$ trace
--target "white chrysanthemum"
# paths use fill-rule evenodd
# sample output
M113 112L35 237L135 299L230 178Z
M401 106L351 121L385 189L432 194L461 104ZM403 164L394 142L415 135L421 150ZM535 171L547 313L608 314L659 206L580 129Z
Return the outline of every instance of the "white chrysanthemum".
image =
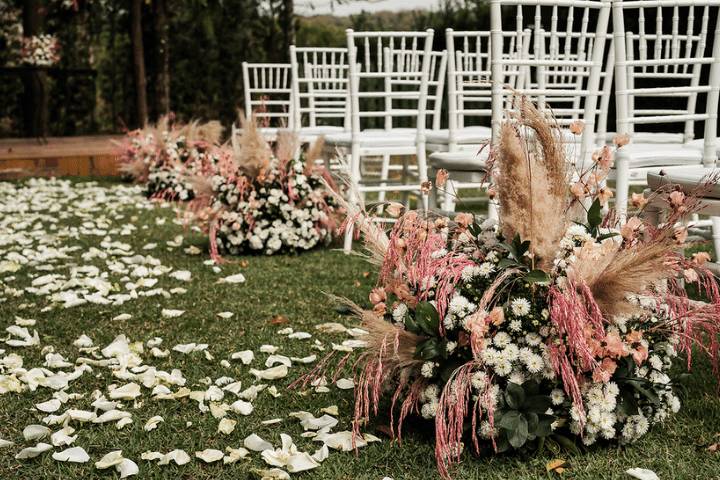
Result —
M449 354L453 353L457 346L457 343L453 341L448 341L446 345L446 350Z
M480 270L479 266L471 265L464 268L461 273L461 278L462 276L463 281L467 282L471 281L474 277L480 274Z
M462 315L468 308L470 304L467 298L461 295L457 294L450 300L449 309L451 313L458 315Z
M496 373L500 376L504 377L510 374L512 370L512 365L509 361L505 360L498 362L497 363L494 368Z
M511 338L506 332L501 331L497 333L493 339L493 343L498 347L502 348L506 347L510 343L512 339Z
M493 263L489 262L483 262L478 268L478 274L483 277L487 277L492 273L493 273L495 269L495 265Z
M435 384L429 384L425 389L423 393L425 397L428 401L437 400L439 397L439 387Z
M530 311L531 306L529 301L524 298L516 298L511 301L511 310L514 315L519 316L523 316L527 315Z
M428 378L432 378L433 375L436 367L438 364L434 362L428 361L429 362L424 362L421 368L421 375L424 377Z
M560 389L553 389L550 394L551 401L553 405L561 405L564 401L565 397L564 392Z
M471 384L474 389L478 391L484 390L486 386L487 378L486 373L477 371L479 372L474 372L471 378Z
M543 370L545 366L542 357L536 354L527 359L525 365L529 372L534 373L539 373Z
M509 330L516 333L522 331L522 321L515 319L516 320L512 320L509 324Z
M404 303L398 303L398 305L394 308L392 313L393 319L396 323L404 323L404 319L408 311L408 306Z
M542 338L538 333L532 332L530 333L529 333L525 336L525 340L528 344L532 346L536 346L538 345L542 342Z
M663 368L663 363L661 359L656 355L654 354L650 356L648 360L653 369L660 370Z
M505 359L511 362L515 361L519 358L520 350L516 344L510 342L504 349L502 354Z
M508 382L514 383L518 385L522 385L525 381L525 376L520 370L516 370L512 372L508 378Z
M618 385L614 382L611 381L605 384L606 395L608 395L617 396L619 393L619 389Z
M437 412L438 406L438 402L430 402L432 403L427 403L422 406L421 411L423 418L428 419L434 418Z

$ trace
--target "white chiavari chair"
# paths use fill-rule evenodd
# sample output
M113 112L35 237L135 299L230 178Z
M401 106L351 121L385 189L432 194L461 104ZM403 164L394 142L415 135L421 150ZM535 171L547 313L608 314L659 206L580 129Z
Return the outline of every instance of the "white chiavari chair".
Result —
M320 136L349 130L350 124L349 84L348 76L347 48L303 47L292 45L290 51L293 97L293 129L302 143L311 143Z
M292 104L291 65L283 63L253 63L243 62L244 114L248 120L254 115L257 120L261 132L268 141L275 141L278 129L292 127ZM233 139L239 132L239 128L233 125L232 131Z
M488 151L482 145L488 143L491 137L490 118L491 113L490 62L490 31L457 31L446 29L446 42L448 50L448 128L444 130L433 130L427 134L428 150L433 152L430 156L430 165L432 178L440 168L451 172L444 189L442 209L446 211L454 210L455 198L459 190L482 188L485 175L483 170ZM508 72L508 82L514 87L519 87L520 69L514 68ZM515 51L515 33L507 33L509 55L522 54Z
M432 29L422 32L355 32L349 28L347 32L351 111L351 132L326 136L326 145L339 151L347 158L350 187L349 201L353 202L368 193L393 192L413 193L422 198L419 185L427 179L425 140L427 112L428 83L432 58L432 45L433 33ZM369 157L414 156L417 164L417 180L410 183L404 182L398 184L385 181L372 185L367 176L362 175L362 159ZM345 240L345 250L350 251L352 244L352 228L347 230Z
M613 15L616 70L616 99L618 134L629 134L631 143L618 150L611 176L616 182L616 209L620 219L625 219L630 185L644 185L649 173L678 170L682 171L692 166L714 167L718 157L716 144L717 134L718 91L720 87L720 30L717 19L720 8L720 0L655 0L631 1L613 0ZM636 130L649 125L683 125L683 143L648 144L635 142ZM704 136L701 149L688 143L693 139L696 122L704 122ZM712 54L707 54L708 34L715 29ZM682 17L684 28L680 27Z

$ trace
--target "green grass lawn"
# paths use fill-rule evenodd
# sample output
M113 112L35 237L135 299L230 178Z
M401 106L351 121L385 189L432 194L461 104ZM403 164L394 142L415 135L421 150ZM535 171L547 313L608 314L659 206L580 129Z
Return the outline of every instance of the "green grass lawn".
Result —
M294 256L228 258L219 275L203 262L208 255L192 256L178 248L168 252L162 247L151 251L165 266L192 271L191 283L161 281L162 286L183 286L188 292L167 298L159 297L141 298L119 307L88 305L42 312L46 300L26 295L0 303L1 329L13 324L15 315L36 319L41 341L39 348L5 349L22 355L26 369L43 364L40 348L51 345L72 361L79 355L72 342L84 332L102 347L124 332L133 342L162 336L164 349L179 343L207 343L214 360L208 361L201 352L185 355L174 352L167 358L143 357L145 362L163 370L181 369L191 389L205 389L202 378L228 376L243 381L243 389L256 381L239 361L224 369L219 363L233 352L248 349L256 351L253 366L260 369L267 355L259 353L260 344L275 344L283 355L300 357L320 352L311 349L313 340L292 340L276 332L285 327L308 332L329 348L331 342L341 342L346 336L319 333L313 326L334 320L352 326L354 319L338 314L324 292L347 297L357 302L365 303L375 277L362 259L327 249ZM218 421L208 413L200 413L195 400L153 401L143 388L142 407L131 409L135 422L118 431L113 423L77 425L79 437L75 443L89 452L92 462L77 465L57 462L47 453L35 459L19 461L13 457L20 449L36 442L23 442L22 431L27 424L39 423L43 415L32 406L51 397L48 390L0 395L0 438L13 441L16 445L0 450L0 478L46 479L117 478L114 470L98 471L92 464L109 451L119 449L140 466L140 479L253 479L252 469L269 468L256 453L234 465L206 464L195 458L187 466L162 466L140 459L141 452L183 449L194 457L194 452L208 448L239 447L246 436L254 432L277 446L280 432L290 434L300 449L313 452L319 445L301 437L302 429L297 420L287 417L288 412L304 410L319 416L323 407L338 405L340 423L333 431L349 429L353 405L353 391L332 388L330 393L285 390L288 385L309 367L295 364L286 378L274 382L282 396L275 398L263 391L254 402L255 412L245 417L230 415L239 421L234 432L227 436L217 432ZM531 458L512 456L473 458L470 454L454 472L455 479L506 479L558 477L545 471L546 461L558 457L570 460L571 467L562 477L579 479L630 478L624 470L637 466L654 470L662 479L720 478L720 453L708 453L706 445L720 440L720 402L708 363L702 359L694 365L692 375L684 380L687 389L680 414L629 447L597 446L575 457L563 452L547 452ZM388 422L381 417L366 428L384 439L355 453L332 452L319 468L292 477L312 479L437 479L430 425L407 426L402 446L392 442L375 428ZM206 240L171 222L176 217L171 208L137 212L136 224L149 226L124 239L140 252L143 245L153 241L162 246L177 235L185 235L184 247L192 244L206 249ZM85 398L72 402L72 408L89 408L91 391L98 389L104 391L113 380L107 368L98 367L71 384L69 392L84 393ZM219 278L242 271L248 281L238 285L216 283ZM159 414L166 420L154 431L144 432L145 420ZM181 317L168 319L159 315L162 308L187 310ZM27 285L30 279L22 269L16 274L15 287ZM226 321L215 315L225 310L236 314ZM133 316L124 322L111 319L122 312ZM262 425L262 420L281 418L280 424ZM277 316L287 317L287 324L270 323ZM161 227L154 222L159 215L168 219ZM95 241L80 239L79 243L88 246ZM38 301L22 310L20 305Z

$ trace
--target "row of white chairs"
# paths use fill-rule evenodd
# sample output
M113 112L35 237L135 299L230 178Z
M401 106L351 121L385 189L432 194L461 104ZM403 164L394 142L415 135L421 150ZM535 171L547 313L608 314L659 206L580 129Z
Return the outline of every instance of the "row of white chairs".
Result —
M491 0L491 31L446 32L446 52L432 50L433 32L347 32L347 48L291 48L291 64L244 64L245 110L269 125L264 131L271 139L279 125L297 132L305 142L324 134L327 144L346 157L354 196L376 191L382 201L387 191L413 193L427 203L417 186L442 167L452 172L442 208L453 209L454 193L460 188L482 186L488 149L483 147L514 107L511 100L516 92L532 98L562 126L581 119L586 126L579 138L568 136L568 144L581 164L591 157L592 151L615 136L606 132L611 93L615 95L617 133L630 135L632 144L619 150L611 177L616 183L616 207L622 219L626 212L629 188L634 184L645 184L647 173L698 166L714 167L717 160L717 117L720 82L720 0ZM367 158L381 158L380 173L373 178L365 168ZM415 156L415 165L391 165L390 156ZM656 125L680 125L680 131L669 130L641 131ZM389 178L393 166L404 172L400 184ZM447 101L447 128L441 130L443 101ZM702 138L696 139L696 123L703 122Z

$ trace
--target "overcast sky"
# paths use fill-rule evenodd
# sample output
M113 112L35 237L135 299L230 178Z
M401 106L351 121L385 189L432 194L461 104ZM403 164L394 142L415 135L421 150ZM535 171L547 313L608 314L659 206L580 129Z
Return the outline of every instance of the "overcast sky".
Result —
M362 11L374 12L381 11L393 11L419 9L426 9L437 8L440 0L390 0L348 1L339 2L330 0L295 0L295 5L296 13L302 15L309 15L332 14L339 16L343 16L360 13Z

